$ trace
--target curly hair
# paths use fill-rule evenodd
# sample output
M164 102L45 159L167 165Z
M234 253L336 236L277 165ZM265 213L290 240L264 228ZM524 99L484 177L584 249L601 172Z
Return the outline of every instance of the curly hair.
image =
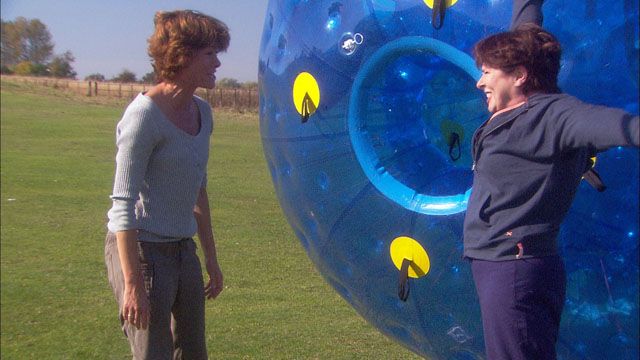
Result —
M528 76L523 88L525 95L532 92L559 93L560 89L557 84L558 75L560 68L561 48L560 44L554 36L537 25L528 23L521 26L511 31L496 34L479 41L475 46L473 52L478 68L483 65L502 70L510 75L518 66L522 66L527 70Z
M174 80L177 75L189 62L198 50L208 47L213 47L218 53L228 49L230 38L228 27L222 21L196 11L188 10L180 10L169 12L157 12L154 19L155 29L153 34L148 40L148 53L151 58L157 81Z

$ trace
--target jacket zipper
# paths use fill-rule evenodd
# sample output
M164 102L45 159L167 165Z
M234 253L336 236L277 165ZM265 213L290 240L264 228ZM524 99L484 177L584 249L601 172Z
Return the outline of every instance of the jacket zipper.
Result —
M498 129L514 121L516 117L520 115L527 110L526 103L524 108L523 106L523 110L513 114L512 118L499 125L487 132L482 134L473 144L473 160L471 170L475 171L476 166L478 158L478 154L479 144L489 135ZM486 121L476 132L486 126L489 120ZM475 134L474 137L475 140Z

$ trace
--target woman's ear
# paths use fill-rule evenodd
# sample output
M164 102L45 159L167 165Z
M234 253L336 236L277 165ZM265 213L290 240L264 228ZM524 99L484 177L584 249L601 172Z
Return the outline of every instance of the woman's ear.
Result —
M526 68L521 65L517 67L513 73L515 80L514 85L518 87L523 87L526 82L528 78L528 72Z

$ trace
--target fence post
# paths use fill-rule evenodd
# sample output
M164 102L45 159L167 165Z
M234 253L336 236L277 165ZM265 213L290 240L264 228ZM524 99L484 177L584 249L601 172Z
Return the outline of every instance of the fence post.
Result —
M233 106L235 110L238 110L238 88L234 89L234 95Z
M95 81L94 84L94 96L96 96L97 98L98 94L98 81Z
M256 102L255 107L259 110L260 105L259 102L259 92L256 88L254 92L254 90L252 90L252 98L257 101ZM255 91L255 95L254 93Z
M120 82L118 85L118 97L121 98L122 96L122 85Z
M87 96L90 97L91 97L92 93L91 94L92 85L92 81L89 81L88 83Z

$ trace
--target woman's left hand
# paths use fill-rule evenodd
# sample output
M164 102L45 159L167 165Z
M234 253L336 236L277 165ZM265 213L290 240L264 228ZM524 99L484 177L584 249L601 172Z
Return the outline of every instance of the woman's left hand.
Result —
M218 264L217 259L206 259L206 266L207 272L209 276L209 280L205 287L205 297L208 299L214 299L220 294L223 289L223 275L221 270Z

